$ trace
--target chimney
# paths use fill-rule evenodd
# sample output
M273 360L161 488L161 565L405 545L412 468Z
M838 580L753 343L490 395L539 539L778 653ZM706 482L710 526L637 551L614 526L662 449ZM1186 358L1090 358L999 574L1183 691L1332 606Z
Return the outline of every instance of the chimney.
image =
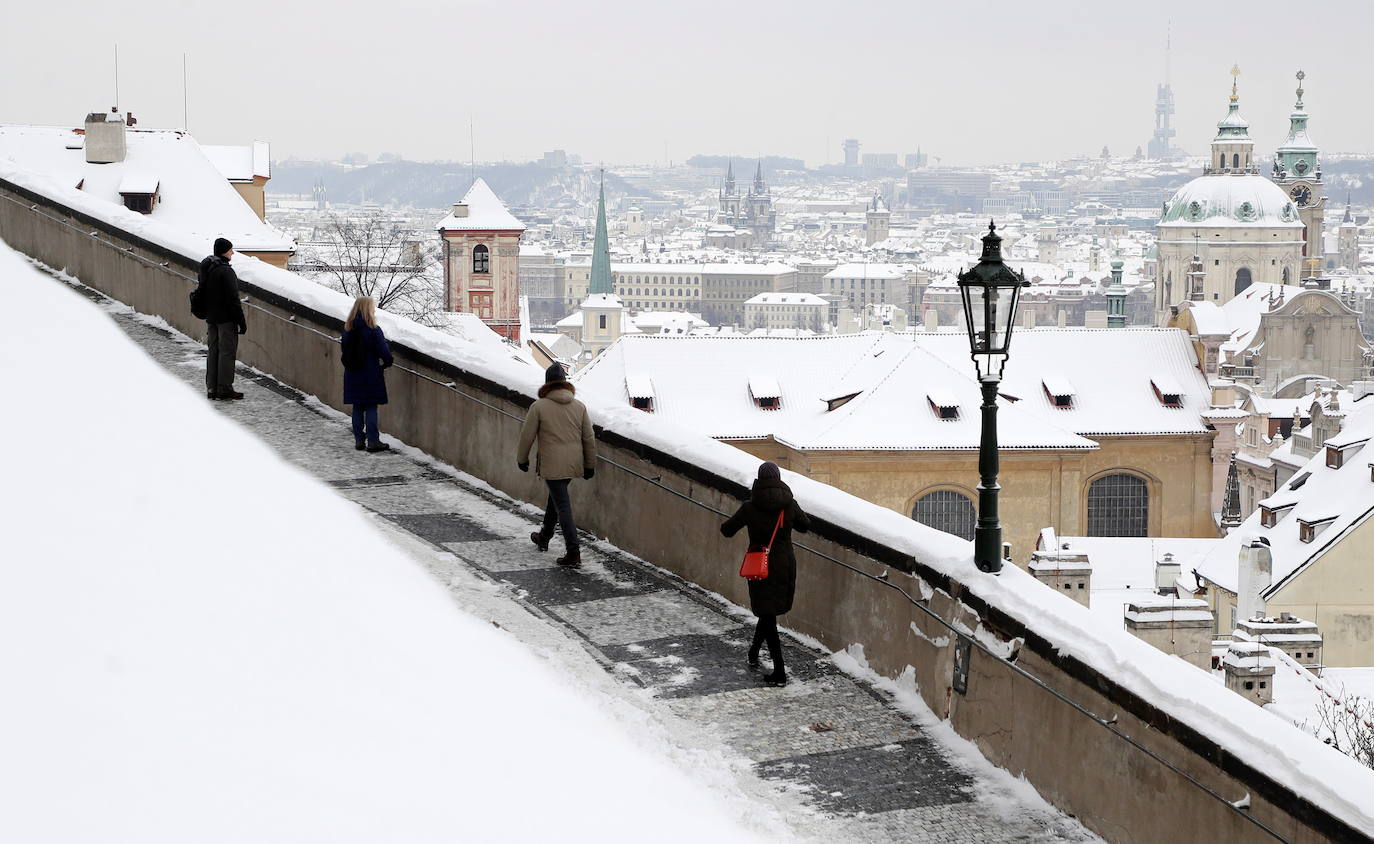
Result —
M1181 565L1179 561L1175 560L1174 555L1166 552L1160 560L1156 562L1156 589L1161 594L1177 594L1176 582L1181 573Z
M109 113L97 112L88 114L85 120L85 158L87 163L100 164L122 162L126 156L126 129L123 116L113 111Z
M1266 608L1262 592L1271 585L1272 573L1272 554L1268 541L1261 537L1254 537L1249 544L1241 547L1239 556L1238 611L1238 620L1243 621L1264 617Z
M1225 686L1230 690L1261 706L1273 702L1273 681L1277 665L1269 651L1269 646L1254 641L1233 641L1222 660Z
M469 209L467 205L463 203L455 203L453 207L453 216L459 218L465 218L469 216Z

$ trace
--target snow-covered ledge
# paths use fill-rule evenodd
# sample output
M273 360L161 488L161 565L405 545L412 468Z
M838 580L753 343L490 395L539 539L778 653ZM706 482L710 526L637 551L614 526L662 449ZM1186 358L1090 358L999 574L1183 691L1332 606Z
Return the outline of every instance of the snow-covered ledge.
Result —
M811 547L888 582L866 578L815 555L802 553L798 605L784 622L836 650L860 644L872 666L894 677L910 667L926 701L999 764L1031 781L1047 798L1111 839L1160 840L1183 831L1217 840L1262 840L1249 815L1290 840L1342 839L1374 833L1374 773L1211 681L1196 669L1093 617L1087 610L1013 567L994 577L974 568L970 544L791 472L787 478L803 507L820 519ZM718 537L718 516L691 500L728 511L754 476L758 461L743 452L629 407L592 405L608 464L578 495L579 518L619 546L738 602L745 592L736 574L738 548ZM187 279L210 244L0 161L0 239L186 332L200 331L186 307ZM537 482L516 470L512 456L519 415L543 380L540 371L439 332L384 314L382 323L402 363L417 374L396 373L387 422L398 437L520 499L541 500ZM337 350L330 339L351 304L346 297L263 262L241 258L234 263L255 306L241 352L245 361L331 404L339 405ZM936 614L989 647L973 653L965 695L951 690L956 647L948 630L886 584L898 585ZM1018 672L1023 670L1102 719L1095 722ZM1157 760L1162 758L1229 801L1249 803L1238 812ZM1114 733L1125 734L1155 755L1149 756Z

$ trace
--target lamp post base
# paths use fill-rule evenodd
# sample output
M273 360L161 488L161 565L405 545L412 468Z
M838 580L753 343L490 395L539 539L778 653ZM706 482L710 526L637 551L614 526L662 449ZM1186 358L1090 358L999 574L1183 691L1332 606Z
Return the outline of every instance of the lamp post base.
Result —
M997 407L996 402L999 380L989 375L981 378L982 398L982 425L979 461L979 508L974 540L974 557L976 566L981 571L998 574L1002 567L1002 534L998 513L998 495L1000 488L997 479L999 468L998 443L996 424Z

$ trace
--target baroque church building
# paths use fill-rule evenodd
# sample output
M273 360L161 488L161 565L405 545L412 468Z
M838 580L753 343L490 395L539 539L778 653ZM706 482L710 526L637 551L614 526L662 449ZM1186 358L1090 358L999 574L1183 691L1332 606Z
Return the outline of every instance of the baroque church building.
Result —
M1306 259L1321 239L1321 186L1316 150L1306 133L1307 114L1302 110L1301 87L1288 138L1278 152L1274 182L1260 175L1247 122L1240 114L1237 86L1234 80L1227 114L1220 122L1203 175L1182 186L1165 204L1157 230L1156 308L1161 324L1169 319L1171 309L1185 301L1224 304L1254 283L1295 284L1320 271Z

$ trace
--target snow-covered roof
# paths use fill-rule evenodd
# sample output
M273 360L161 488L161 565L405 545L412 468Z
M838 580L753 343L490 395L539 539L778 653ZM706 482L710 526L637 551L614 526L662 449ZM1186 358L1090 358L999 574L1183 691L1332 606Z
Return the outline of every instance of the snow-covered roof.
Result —
M654 412L719 439L754 439L772 436L798 449L974 450L979 446L979 386L969 375L956 371L905 339L885 331L807 338L728 335L680 337L643 336L623 337L575 377L580 392L614 402L626 402L626 372L654 372ZM1006 449L1095 448L1094 442L1021 413L1012 405L1004 403L1001 445ZM955 419L942 418L928 405L929 389L960 409ZM827 400L858 393L859 397L831 412ZM777 409L761 409L754 399L779 397Z
M271 179L270 156L270 145L263 141L255 141L248 145L203 145L202 148L206 155L223 176L231 182L251 182L256 177Z
M707 263L701 265L702 274L721 275L778 275L796 272L796 268L787 264L776 262L754 264L744 263Z
M1238 585L1238 557L1241 546L1257 535L1268 539L1272 553L1272 585L1265 595L1272 595L1301 570L1317 561L1332 544L1374 515L1374 484L1370 480L1370 461L1362 455L1344 461L1340 468L1327 467L1326 449L1319 449L1300 469L1289 482L1280 487L1267 502L1281 510L1273 527L1265 527L1261 522L1262 511L1257 510L1218 544L1197 567L1201 575L1225 589L1236 593ZM1374 436L1374 399L1366 398L1355 403L1334 443L1340 444ZM1300 522L1322 526L1311 542L1303 542L1300 536ZM1308 475L1296 489L1291 488L1304 474Z
M1291 200L1283 190L1267 178L1251 174L1201 175L1181 187L1166 204L1159 226L1173 228L1221 227L1257 227L1302 229L1303 225Z
M1040 551L1051 558L1058 552L1068 556L1085 554L1092 567L1090 609L1114 625L1121 625L1125 605L1156 596L1156 566L1168 553L1183 573L1189 572L1196 562L1221 540L1216 538L1136 537L1074 537L1058 536L1059 548Z
M523 232L526 226L513 216L504 204L482 178L477 178L457 206L466 206L466 214L460 217L456 209L440 220L436 227L439 231L500 231Z
M1211 394L1187 334L1177 329L1141 327L1101 329L1048 327L1015 330L1000 392L1018 398L1014 408L1083 436L1205 433L1209 428L1200 416L1210 408ZM915 342L962 371L970 369L967 337L963 332L913 333ZM1047 374L1074 396L1071 407L1056 407L1046 395L1045 382ZM1163 382L1180 392L1181 406L1167 407L1155 394L1154 383Z
M881 263L845 263L838 266L824 276L828 279L903 279L907 277L908 269L901 265Z
M159 178L154 172L134 172L126 172L122 178L116 190L120 195L145 194L150 195L158 192L159 185Z
M73 145L83 137L71 128L0 124L0 159L66 187L80 186L81 193L123 208L122 187L144 188L130 193L152 193L145 189L152 183L161 199L147 217L173 226L204 241L206 250L217 236L229 238L240 252L293 252L296 245L290 238L260 220L189 133L173 130L126 128L126 156L123 162L87 164L83 147Z
M619 296L614 294L602 293L589 294L579 307L582 309L591 309L606 310L623 309L623 304Z

